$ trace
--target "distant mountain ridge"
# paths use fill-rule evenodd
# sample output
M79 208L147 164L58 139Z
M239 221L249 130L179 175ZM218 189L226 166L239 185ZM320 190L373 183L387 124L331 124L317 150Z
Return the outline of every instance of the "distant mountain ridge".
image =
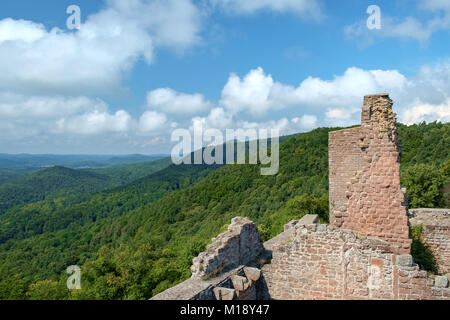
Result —
M62 155L44 154L40 155L24 154L6 154L2 153L0 156L0 168L7 168L11 169L22 168L36 168L36 169L54 166L63 166L75 169L83 167L97 168L108 167L118 165L136 163L148 162L168 157L168 155L142 155L138 154L124 155Z
M111 189L151 174L170 165L170 159L165 158L151 162L119 166L105 169L77 170L60 166L54 166L27 175L21 176L3 183L0 187L0 215L9 209L17 205L59 197L74 196L102 191L107 189Z

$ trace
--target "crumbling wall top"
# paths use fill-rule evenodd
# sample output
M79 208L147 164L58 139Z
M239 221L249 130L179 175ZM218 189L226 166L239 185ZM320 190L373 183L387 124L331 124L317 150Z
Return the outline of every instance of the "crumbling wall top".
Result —
M330 218L330 223L334 226L355 231L367 236L377 237L399 246L404 253L408 253L410 249L410 244L407 213L407 200L400 186L400 154L396 122L396 116L392 109L393 103L387 93L365 96L362 111L362 126L356 130L339 131L329 136Z
M205 252L200 253L197 257L193 259L193 264L191 268L193 278L207 279L215 276L225 271L235 268L240 265L245 265L249 266L255 264L264 250L257 227L254 223L247 218L237 217L232 219L227 231L212 239L212 243L207 247Z
M395 130L396 116L392 110L393 102L390 98L388 93L384 93L382 94L368 95L364 97L364 101L362 110L361 121L362 126L367 125L372 125L377 122L381 132L382 131Z
M427 209L421 208L423 209L409 209L409 221L412 226L420 225L439 226L443 226L450 227L450 209Z

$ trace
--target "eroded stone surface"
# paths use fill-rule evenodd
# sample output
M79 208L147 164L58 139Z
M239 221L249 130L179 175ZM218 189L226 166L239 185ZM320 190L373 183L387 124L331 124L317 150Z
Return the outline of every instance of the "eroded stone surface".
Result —
M330 222L333 227L353 230L363 235L377 237L397 246L402 253L409 253L411 241L409 237L407 210L407 200L400 186L400 166L399 157L400 153L397 136L396 117L392 110L392 102L388 94L365 96L362 114L362 122L360 127L331 132L329 136L330 199Z
M409 209L409 221L412 226L422 226L422 239L432 250L437 262L439 274L445 274L450 272L450 209Z
M397 258L397 265L403 267L411 267L413 264L413 257L410 255L398 255Z
M233 284L234 289L239 292L247 290L251 284L251 282L245 277L236 275L230 278Z
M247 278L252 281L258 281L261 275L261 270L256 268L246 267L244 268L244 272Z
M353 231L340 229L323 231L313 230L301 225L296 224L294 228L289 230L289 239L280 237L280 242L271 244L273 257L271 263L262 267L262 274L268 289L268 295L273 299L291 300L330 299L334 300L349 299L398 299L402 300L433 299L450 299L450 289L435 281L429 279L426 271L420 270L419 266L414 264L411 255L398 255L398 247L378 238L368 237L361 237Z
M205 279L216 276L222 272L228 270L235 268L240 265L250 265L256 262L264 250L257 227L254 223L247 218L237 217L232 220L228 230L217 237L213 239L212 243L208 246L206 251L199 254L199 256L193 259L193 264L191 268L192 276L196 278Z
M436 287L447 288L449 283L448 278L445 276L437 276L435 279L435 285Z
M213 289L215 296L217 300L232 300L235 298L236 290L227 288L218 287Z

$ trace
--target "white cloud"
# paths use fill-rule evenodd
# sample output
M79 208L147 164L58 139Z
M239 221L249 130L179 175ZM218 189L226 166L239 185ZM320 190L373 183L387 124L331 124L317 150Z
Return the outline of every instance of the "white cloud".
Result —
M167 119L164 114L147 112L135 121L126 110L110 111L108 105L102 100L89 97L104 93L116 93L120 87L124 76L131 70L138 60L143 59L150 65L153 61L155 48L167 47L180 53L201 41L202 11L190 0L106 0L102 10L88 16L83 16L83 23L80 30L74 32L57 28L47 29L44 25L37 22L7 18L0 21L0 133L3 146L28 145L64 145L65 150L71 146L96 145L101 141L113 146L114 140L132 144L137 142L136 135L157 131Z
M222 92L222 98L220 104L235 113L243 110L247 110L253 114L264 114L271 106L270 95L271 91L274 86L274 81L270 75L266 76L262 68L258 68L249 72L242 80L235 74L230 75L229 79Z
M137 0L129 1L109 0L105 9L88 17L78 32L70 32L56 28L47 31L43 25L29 21L6 19L0 21L0 89L7 90L79 94L106 92L114 92L120 85L123 74L131 69L141 56L148 63L152 63L155 46L166 46L180 50L198 43L201 23L200 13L190 0L146 1Z
M241 0L212 0L213 5L218 6L233 14L250 14L255 12L264 10L282 13L294 13L303 17L307 17L315 19L319 19L323 17L323 13L317 0Z
M222 93L220 104L229 114L236 115L266 116L276 111L283 109L295 110L300 113L314 112L324 114L324 118L321 124L331 126L344 126L359 123L360 113L363 97L368 94L388 92L394 100L394 108L399 114L399 119L408 123L435 120L448 121L446 115L443 111L450 96L450 63L431 66L424 66L420 68L416 76L407 78L397 70L366 70L354 67L348 68L343 74L335 76L331 79L323 79L309 76L296 87L278 82L270 75L265 74L262 68L253 69L241 79L235 74L231 75ZM303 118L293 118L292 123L303 123L303 128L307 128L308 119L312 124L308 128L314 128L320 122L304 115ZM414 116L410 113L414 110Z
M411 108L406 110L402 113L400 117L400 121L408 125L425 121L429 122L438 121L443 123L450 122L450 98L445 103L437 105L427 104L429 103L420 104L416 105Z
M356 107L350 108L328 108L325 114L324 125L332 127L342 126L347 126L357 124L359 120L361 109Z
M328 109L328 111L326 113L326 117L330 119L336 119L343 120L350 119L351 115L351 113L344 109L338 109L334 108L336 109Z
M300 117L296 117L290 120L288 118L284 117L278 120L272 120L260 122L239 121L237 124L237 128L250 129L262 129L267 130L278 129L280 136L293 134L301 132L306 132L314 129L320 126L317 117L314 115L309 115L307 114Z
M303 115L302 117L298 118L299 117L294 118L291 120L300 130L307 131L311 130L318 127L318 120L316 116L314 115Z
M210 113L206 119L210 127L217 128L224 128L231 127L233 122L233 118L231 114L227 114L227 112L222 108L214 108Z
M60 135L68 133L72 134L91 135L112 132L126 132L131 129L133 121L130 116L126 111L122 110L112 113L108 110L108 105L103 101L99 99L92 99L84 96L76 97L52 96L26 96L9 93L0 93L0 128L1 132L4 137L25 138L29 138L36 135Z
M166 126L167 122L167 118L165 114L152 111L146 111L141 117L139 121L139 133L144 135L149 134L155 134L160 133L161 130Z
M44 119L49 120L72 115L77 113L86 112L93 109L105 110L107 107L105 102L99 99L91 99L85 96L75 97L53 96L26 96L10 93L0 92L0 119L7 121L13 121L17 119L23 119L28 118L37 120Z
M292 133L292 129L290 126L290 122L287 118L283 118L277 121L275 120L272 120L264 122L255 122L243 121L239 122L238 128L249 129L275 129L279 130L280 135Z
M295 87L274 81L271 75L266 75L261 67L251 71L241 80L235 73L231 75L222 93L221 106L233 113L246 112L256 116L264 115L270 110L278 110L295 107L309 108L313 109L331 107L353 106L360 101L365 94L383 91L404 86L408 80L396 70L389 71L377 70L368 71L353 67L346 70L343 75L336 76L331 80L324 80L319 78L309 77Z
M57 129L62 132L69 133L89 135L112 132L125 132L129 130L132 121L130 116L126 111L122 110L117 111L115 114L110 114L105 111L94 110L94 111L67 119L66 118L62 119L57 122Z
M190 130L192 131L195 128L212 129L210 128L222 130L234 128L235 124L233 120L233 116L229 113L228 113L222 108L213 108L207 117L196 117L192 118Z
M199 94L190 94L180 93L172 89L168 88L161 88L148 92L147 97L147 106L150 108L160 110L168 113L179 114L192 114L207 110L211 108L212 104L205 99L203 95Z
M33 22L24 20L14 20L10 18L5 19L0 21L0 43L8 41L16 41L26 43L33 42L45 36L46 31L43 25L37 24Z
M304 115L301 117L297 117L290 120L288 118L284 117L278 120L272 120L256 122L257 121L250 121L242 119L238 120L233 118L231 115L226 113L226 111L221 108L214 108L208 117L196 117L192 119L190 128L191 132L196 128L200 128L204 130L209 129L217 129L221 131L225 134L225 129L252 129L261 130L259 129L268 130L275 129L279 130L280 135L285 135L311 130L318 127L318 120L316 116L312 115Z

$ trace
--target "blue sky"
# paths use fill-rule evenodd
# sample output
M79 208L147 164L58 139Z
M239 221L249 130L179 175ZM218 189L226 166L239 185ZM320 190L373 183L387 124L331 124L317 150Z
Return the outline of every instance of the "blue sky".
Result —
M227 128L279 128L282 134L307 131L316 127L357 124L363 95L380 91L391 92L400 121L408 124L423 121L448 121L450 117L450 63L449 58L450 2L443 0L328 1L320 0L210 0L56 1L17 1L2 1L0 8L0 153L169 153L171 148L170 133L176 128L192 128L198 125L223 130ZM80 31L66 30L67 7L73 4L80 6L82 24ZM381 10L381 30L369 30L366 26L368 5L378 5Z

